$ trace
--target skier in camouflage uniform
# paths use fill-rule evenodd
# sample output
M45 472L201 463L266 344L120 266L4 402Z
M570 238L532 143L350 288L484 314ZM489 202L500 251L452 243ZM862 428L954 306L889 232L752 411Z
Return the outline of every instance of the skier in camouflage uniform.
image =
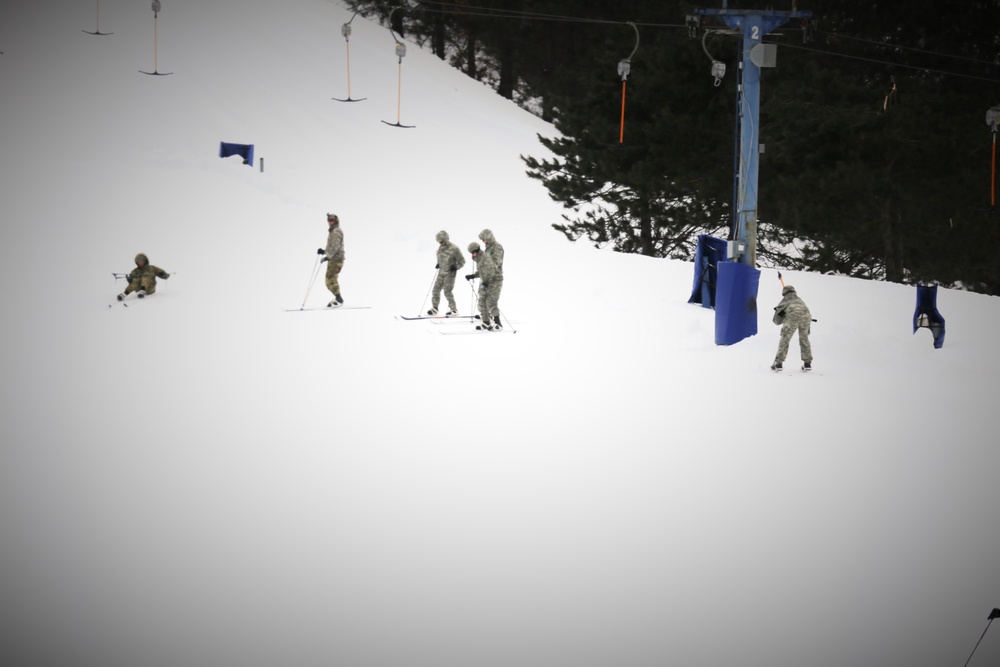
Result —
M339 224L339 218L336 214L328 213L327 218L329 229L327 244L325 249L319 249L318 253L325 256L320 263L328 262L325 280L325 284L334 297L329 303L327 307L336 307L344 303L340 292L339 275L343 267L345 257L344 248L344 236Z
M793 335L798 331L801 357L803 364L803 370L811 370L812 353L809 336L812 319L809 309L799 296L792 285L783 286L782 294L783 298L775 308L773 319L774 324L782 326L777 354L771 369L777 371L782 370L782 365L788 353L789 344Z
M492 323L491 313L497 309L497 300L502 282L502 277L489 253L482 251L478 243L472 242L467 248L477 266L476 273L466 275L466 279L471 281L476 278L481 278L478 298L481 322L477 328L487 330L500 329L500 319L496 316L496 324Z
M169 274L159 267L149 264L148 257L143 253L138 253L134 259L137 268L126 276L128 283L124 291L117 296L117 301L123 301L128 294L136 291L139 299L156 292L156 278L169 279Z
M459 249L454 243L450 242L448 233L443 230L436 233L436 239L439 244L437 252L437 265L438 273L433 287L432 298L432 306L427 315L437 315L442 289L449 306L448 316L458 315L458 310L453 292L457 271L464 266L465 261Z
M498 304L499 297L502 290L504 276L503 272L504 252L503 246L497 242L493 233L489 228L480 231L479 238L485 246L484 252L489 255L496 269L497 276L494 280L490 290L490 315L493 328L498 329L502 326Z

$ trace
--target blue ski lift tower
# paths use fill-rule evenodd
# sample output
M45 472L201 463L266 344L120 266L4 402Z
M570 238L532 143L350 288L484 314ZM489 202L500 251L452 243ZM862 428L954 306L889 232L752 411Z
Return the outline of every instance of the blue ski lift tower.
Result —
M732 229L727 245L728 261L719 265L716 310L716 344L732 344L756 333L756 298L759 273L756 269L758 164L762 146L759 137L759 115L761 68L776 66L776 45L763 43L764 36L794 19L809 19L812 12L796 10L792 0L792 11L728 9L728 0L723 0L721 9L696 9L698 16L714 16L742 41L738 62L742 82L737 86L736 149ZM718 86L726 67L713 59L712 72Z

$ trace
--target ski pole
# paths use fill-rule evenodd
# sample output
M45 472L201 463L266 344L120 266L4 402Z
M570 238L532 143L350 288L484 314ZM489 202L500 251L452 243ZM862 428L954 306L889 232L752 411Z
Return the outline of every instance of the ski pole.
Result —
M994 608L988 618L988 622L984 631L965 664L965 667L967 667L982 640L989 628L993 620L1000 617L1000 608Z
M419 316L424 313L423 309L426 304L428 296L429 296L433 288L437 278L438 269L436 268L427 292L420 308L420 311L416 314Z
M499 312L501 317L506 321L511 330L511 334L516 334L517 330L513 328L512 324L508 317L507 317L503 311L498 308L498 312Z
M313 268L306 293L301 306L300 305L300 310L303 310L306 302L313 286L317 275L319 271L319 255L317 254L314 264L314 268Z
M474 286L475 279L467 281L470 287L470 310L472 314L472 318L474 319L478 316L475 315L478 309L477 302L478 304L478 296L476 290Z

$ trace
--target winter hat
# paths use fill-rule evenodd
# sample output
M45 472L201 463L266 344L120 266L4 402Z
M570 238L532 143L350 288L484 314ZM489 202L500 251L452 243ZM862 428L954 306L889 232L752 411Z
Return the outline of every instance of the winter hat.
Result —
M786 295L790 293L796 293L796 291L794 287L790 285L785 285L782 291L782 296Z
M486 228L481 231L478 237L482 241L487 244L491 244L495 241L495 237L490 229Z
M335 224L339 224L339 218L336 214L328 213L327 215L327 219L328 223Z
M440 243L445 243L449 241L449 236L446 231L442 230L437 233L435 239Z
M477 242L471 242L468 247L468 253L472 254L480 253L481 249Z
M144 264L147 265L149 264L148 257L143 253L138 253L135 257L134 261L137 266L140 266Z

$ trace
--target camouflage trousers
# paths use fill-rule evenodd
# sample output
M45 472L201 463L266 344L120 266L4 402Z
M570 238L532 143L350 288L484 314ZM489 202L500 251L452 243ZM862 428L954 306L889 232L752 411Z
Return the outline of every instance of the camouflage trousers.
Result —
M123 293L127 295L138 290L142 290L148 295L155 293L156 287L156 281L155 276L144 276L130 282L129 282Z
M503 280L501 279L489 283L481 282L478 296L480 315L484 322L493 322L499 315L498 301L503 285Z
M811 362L813 357L809 339L810 327L811 322L808 320L801 322L793 321L786 319L782 326L777 354L775 358L775 362L783 362L787 356L791 339L794 334L798 331L801 357L803 362Z
M343 267L343 261L329 261L327 268L325 280L326 287L327 287L333 295L340 295L339 274Z
M456 272L452 271L439 270L438 274L433 286L432 299L432 307L436 310L440 303L441 292L443 291L447 302L452 312L457 312L457 307L453 292L456 279Z

